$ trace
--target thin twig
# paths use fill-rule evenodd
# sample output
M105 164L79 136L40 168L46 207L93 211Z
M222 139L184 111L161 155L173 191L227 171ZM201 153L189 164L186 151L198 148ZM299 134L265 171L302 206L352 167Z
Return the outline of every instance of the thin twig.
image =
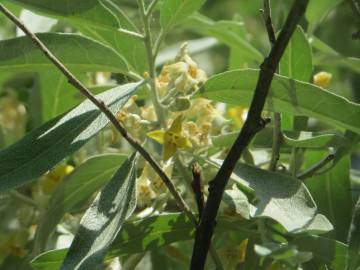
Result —
M278 162L280 158L280 152L282 136L281 127L281 114L277 112L274 112L273 117L273 137L272 152L271 159L269 165L269 171L276 171ZM271 7L270 0L263 0L263 10L261 10L266 28L269 40L272 48L276 41L276 37L274 28L271 15Z
M293 33L298 23L303 16L309 0L295 0L284 26L269 55L260 66L260 72L256 87L247 118L239 135L229 152L217 174L210 184L209 189L209 194L199 226L196 232L195 242L193 250L191 265L191 270L200 270L204 269L206 259L214 229L216 217L225 188L238 160L257 132L262 129L264 125L264 121L261 116L273 77L282 56Z
M170 179L162 169L155 159L143 148L139 142L130 135L127 131L118 121L114 114L113 114L102 100L98 100L80 81L76 79L74 75L68 70L46 46L39 38L35 35L13 14L0 3L0 11L5 15L29 37L39 48L45 55L67 78L69 83L77 89L87 98L103 112L114 126L135 150L139 152L142 156L151 166L163 181L176 201L179 207L189 218L192 222L196 224L196 219Z
M157 4L158 4L159 0L153 0L149 5L145 13L146 17L152 16L151 15L152 13Z
M270 0L263 0L263 9L261 10L266 28L269 40L272 47L273 47L276 41L276 37L274 28L271 15L271 7Z
M269 170L272 171L276 171L277 169L277 164L280 158L280 152L282 140L283 136L281 130L281 114L277 112L274 112L273 121L273 137L272 152L270 161L269 166Z
M298 179L302 179L302 180L310 177L317 173L317 172L325 166L335 158L335 154L334 153L330 153L324 158L320 161L312 166L306 170L298 174L297 177Z
M205 205L203 189L201 177L201 169L199 164L198 163L194 163L192 167L193 181L191 185L194 193L195 195L197 206L198 207L199 219L200 219Z

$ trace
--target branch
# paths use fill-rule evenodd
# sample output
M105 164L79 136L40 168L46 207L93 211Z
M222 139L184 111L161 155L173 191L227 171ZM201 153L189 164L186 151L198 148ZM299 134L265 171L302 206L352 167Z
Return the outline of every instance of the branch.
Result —
M260 66L260 72L258 80L247 118L239 135L229 152L217 174L210 184L209 189L209 195L201 219L199 226L196 232L195 242L193 250L191 265L191 270L200 270L204 269L206 259L214 229L216 216L218 211L223 194L225 188L238 160L257 132L262 129L264 125L264 121L261 117L261 115L272 80L281 58L294 31L298 23L303 16L309 0L295 0L284 26L269 55Z
M265 24L268 36L271 46L274 46L276 39L275 31L273 25L271 15L271 11L270 0L264 0L263 4L263 8L261 11Z
M196 219L170 179L162 169L155 159L141 145L138 141L131 136L123 126L119 123L117 119L102 100L99 100L78 80L75 77L57 58L36 35L31 32L17 17L1 4L0 5L0 11L7 17L29 37L39 48L45 55L67 78L69 83L77 89L87 98L103 112L114 126L136 151L138 151L142 156L151 166L163 181L176 201L179 207L189 218L196 225Z
M274 111L273 122L274 127L273 132L273 136L272 153L269 168L270 171L276 171L278 162L280 158L280 150L282 137L281 126L281 114ZM276 41L276 37L271 15L271 9L270 0L264 0L263 5L263 10L261 10L266 28L271 47L273 47Z
M302 172L297 175L297 178L302 179L302 180L308 178L312 176L316 173L335 158L335 154L334 153L330 153L324 158L320 161L312 166L306 170Z
M194 193L198 209L199 216L199 220L200 219L205 205L203 189L201 175L201 169L199 164L198 163L194 163L192 167L193 181L191 185Z

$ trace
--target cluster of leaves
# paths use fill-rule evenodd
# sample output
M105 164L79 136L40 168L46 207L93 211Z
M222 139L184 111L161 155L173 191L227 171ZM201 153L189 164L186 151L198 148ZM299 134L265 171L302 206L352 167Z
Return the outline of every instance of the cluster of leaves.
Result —
M159 180L145 163L109 125L109 120L88 100L84 100L30 39L15 31L1 17L5 40L0 41L1 96L0 123L0 211L4 217L0 223L0 269L94 269L111 268L118 261L124 268L134 269L140 262L141 269L182 269L188 265L195 229L190 219L176 207L176 201L163 189L155 195L152 185ZM203 169L203 185L211 180L237 135L250 103L259 73L258 67L265 55L267 48L260 39L253 39L244 22L253 23L247 18L215 21L197 12L205 4L204 11L210 14L217 9L215 1L193 0L164 0L149 3L153 37L157 37L150 51L155 54L160 49L157 59L149 58L149 46L142 30L144 22L134 1L112 0L59 1L53 0L3 0L5 4L29 27L64 64L101 99L128 129L160 162L194 213L196 208L191 187L191 164L197 161ZM264 116L279 112L282 117L282 135L278 172L267 170L272 151L274 126L270 125L258 133L234 172L225 193L213 243L226 269L340 269L356 269L360 266L356 223L352 224L352 236L347 240L354 204L351 191L350 164L351 154L358 150L360 134L360 106L347 90L352 86L341 82L360 76L360 58L343 56L315 35L320 23L341 1L311 1L302 26L298 26L287 48L271 86ZM204 128L191 133L194 119L189 112L198 106L211 110L210 131L205 134ZM159 78L152 78L158 91L165 87L165 93L157 93L165 103L157 105L143 79L147 79L153 64L159 72ZM201 59L199 65L210 73L218 73L203 80L194 75L202 72L184 50L175 57L181 42L187 40L189 53ZM313 75L323 68L334 74L333 87L313 83ZM298 177L331 153L333 160L303 182ZM157 106L162 106L167 116L161 131L157 119L143 117L146 112L157 113ZM277 3L275 19L288 10ZM190 136L206 136L206 143L200 143ZM164 155L160 155L162 147L149 138L164 144ZM265 33L261 18L257 18L261 25L257 30ZM207 267L212 268L214 264L209 258ZM252 2L252 7L257 11L260 7ZM228 67L221 67L222 62L229 62ZM185 73L180 69L185 65Z

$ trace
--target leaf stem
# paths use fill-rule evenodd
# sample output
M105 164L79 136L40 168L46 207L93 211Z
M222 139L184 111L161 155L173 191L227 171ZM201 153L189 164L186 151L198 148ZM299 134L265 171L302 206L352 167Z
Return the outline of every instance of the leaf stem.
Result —
M260 72L247 118L239 135L230 150L216 176L209 184L209 194L196 234L191 263L191 270L200 270L204 269L207 255L213 234L216 221L216 217L225 188L238 160L257 132L261 130L265 125L265 121L261 116L265 103L273 78L282 56L293 33L298 23L303 16L307 7L309 0L295 0L288 16L279 36L269 54L264 60L260 67Z
M166 128L166 123L164 111L159 101L156 85L156 75L155 60L156 56L153 53L153 45L150 24L149 16L146 11L145 6L144 0L137 0L138 3L140 16L142 20L143 26L143 30L144 42L147 54L148 65L149 69L150 85L150 94L155 110L159 122L162 127ZM152 1L155 2L156 0Z
M69 83L77 89L87 98L102 111L114 126L119 133L123 136L136 151L140 153L142 157L146 160L159 176L165 184L174 198L180 208L189 218L195 225L197 220L183 199L170 179L150 153L135 139L130 135L127 131L118 121L116 117L109 109L103 101L98 99L70 72L46 46L38 37L34 34L10 11L0 3L0 11L7 17L29 37L39 48L44 54L67 78Z

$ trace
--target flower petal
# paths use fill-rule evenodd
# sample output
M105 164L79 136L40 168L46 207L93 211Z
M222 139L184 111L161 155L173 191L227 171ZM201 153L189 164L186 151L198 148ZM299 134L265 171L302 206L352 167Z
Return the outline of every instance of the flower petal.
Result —
M177 149L176 145L172 143L168 142L166 142L164 143L163 154L163 160L166 161L170 158L176 153Z
M165 131L163 130L158 130L154 131L147 133L147 136L151 138L161 144L164 144L164 139Z
M182 130L182 123L183 119L182 115L180 115L176 117L173 122L171 126L168 131L176 134L180 134Z

